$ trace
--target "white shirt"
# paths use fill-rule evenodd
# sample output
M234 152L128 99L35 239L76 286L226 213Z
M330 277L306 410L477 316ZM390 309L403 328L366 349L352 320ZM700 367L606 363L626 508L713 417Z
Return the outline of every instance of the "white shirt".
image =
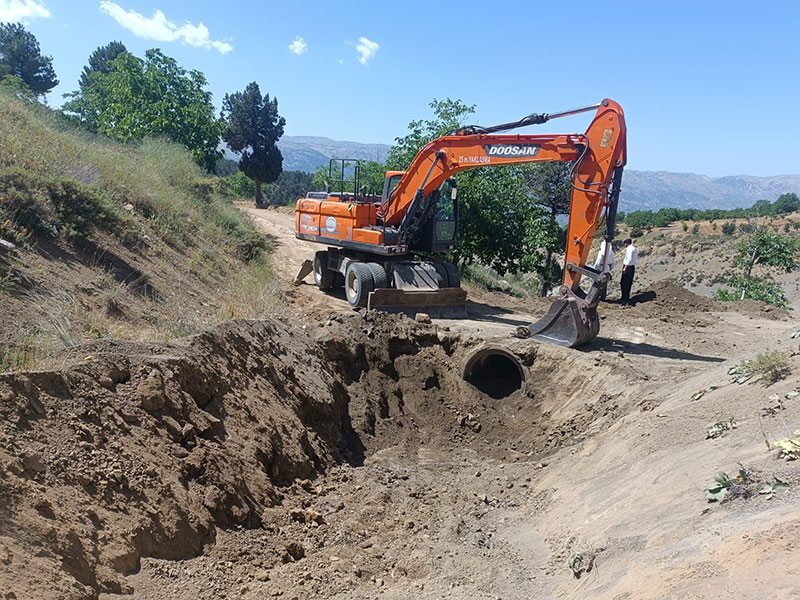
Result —
M596 260L593 268L597 271L602 271L602 268L604 260L604 256L606 249L606 242L604 239L601 243ZM608 261L605 273L610 273L615 265L615 259L614 255L613 248L609 246Z
M623 261L623 266L635 266L638 259L638 250L633 244L629 244L626 249L625 254Z

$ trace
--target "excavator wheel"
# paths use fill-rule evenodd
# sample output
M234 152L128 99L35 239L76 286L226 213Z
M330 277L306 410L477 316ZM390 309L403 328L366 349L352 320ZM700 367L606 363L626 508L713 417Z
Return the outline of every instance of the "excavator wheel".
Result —
M439 288L444 288L449 287L448 282L448 273L444 263L435 262L432 263L437 275L438 283Z
M388 280L386 271L384 267L377 263L366 263L372 275L375 289L380 289L388 287Z
M371 270L367 264L358 262L351 262L346 270L345 277L345 290L348 302L352 308L360 308L366 306L370 294L375 288L375 284Z
M455 288L460 288L460 277L458 269L454 264L450 263L442 263L447 274L447 282L446 287Z
M333 287L335 280L335 273L327 268L328 260L327 251L319 251L315 253L313 264L313 273L315 284L322 290L326 290Z

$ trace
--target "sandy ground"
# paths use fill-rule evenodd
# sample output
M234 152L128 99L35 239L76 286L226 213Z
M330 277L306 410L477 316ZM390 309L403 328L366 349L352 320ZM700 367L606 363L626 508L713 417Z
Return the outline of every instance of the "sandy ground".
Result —
M251 209L255 222L275 240L273 265L294 313L282 320L236 321L181 343L165 346L104 343L75 350L68 371L0 377L0 498L9 509L0 517L0 592L7 598L338 598L626 599L673 598L796 598L800 593L800 469L782 457L774 443L800 429L800 397L788 393L800 384L800 357L792 355L785 377L768 386L756 377L736 384L728 369L765 351L795 351L800 320L755 304L723 305L663 282L648 287L633 308L603 305L600 337L577 350L509 338L514 326L544 313L548 302L490 294L474 295L469 319L418 324L406 318L350 311L343 298L291 283L297 267L315 248L294 239L291 214ZM486 345L502 346L518 359L526 379L521 389L495 400L460 378L467 360ZM720 470L734 477L740 469L745 475L722 503L707 501L704 490ZM737 426L707 440L707 427L733 418ZM786 493L757 493L757 484L789 483Z

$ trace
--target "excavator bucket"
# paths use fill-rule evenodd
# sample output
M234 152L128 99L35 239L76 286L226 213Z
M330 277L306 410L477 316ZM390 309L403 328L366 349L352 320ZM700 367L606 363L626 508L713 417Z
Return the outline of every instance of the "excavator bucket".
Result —
M539 340L558 345L572 348L582 345L596 337L599 331L599 322L596 305L592 306L584 299L567 290L562 292L562 297L555 300L544 317L531 325L517 327L516 337L527 338L532 337Z

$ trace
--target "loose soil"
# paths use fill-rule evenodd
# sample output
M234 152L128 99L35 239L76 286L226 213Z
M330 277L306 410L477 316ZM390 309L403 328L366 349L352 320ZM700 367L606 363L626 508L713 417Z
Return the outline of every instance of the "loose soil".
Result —
M635 306L603 305L600 337L580 349L566 349L509 337L515 326L543 315L549 301L473 292L468 319L420 323L402 316L351 312L342 298L290 281L313 247L293 239L290 213L253 210L257 222L277 240L273 265L292 308L277 319L233 321L183 341L164 344L100 341L63 354L64 369L0 375L0 598L310 598L685 598L689 597L796 598L800 592L800 469L780 457L773 443L800 428L800 397L785 398L799 382L800 357L792 356L789 376L768 387L756 378L733 384L727 370L765 350L796 350L797 318L753 304L724 305L665 282L640 290ZM520 389L496 400L462 379L472 354L496 347L518 359L525 380ZM718 470L734 475L743 467L754 484L721 503L708 503L704 491ZM785 494L746 494L757 482L787 481ZM706 439L707 426L734 417L737 427L714 439Z

